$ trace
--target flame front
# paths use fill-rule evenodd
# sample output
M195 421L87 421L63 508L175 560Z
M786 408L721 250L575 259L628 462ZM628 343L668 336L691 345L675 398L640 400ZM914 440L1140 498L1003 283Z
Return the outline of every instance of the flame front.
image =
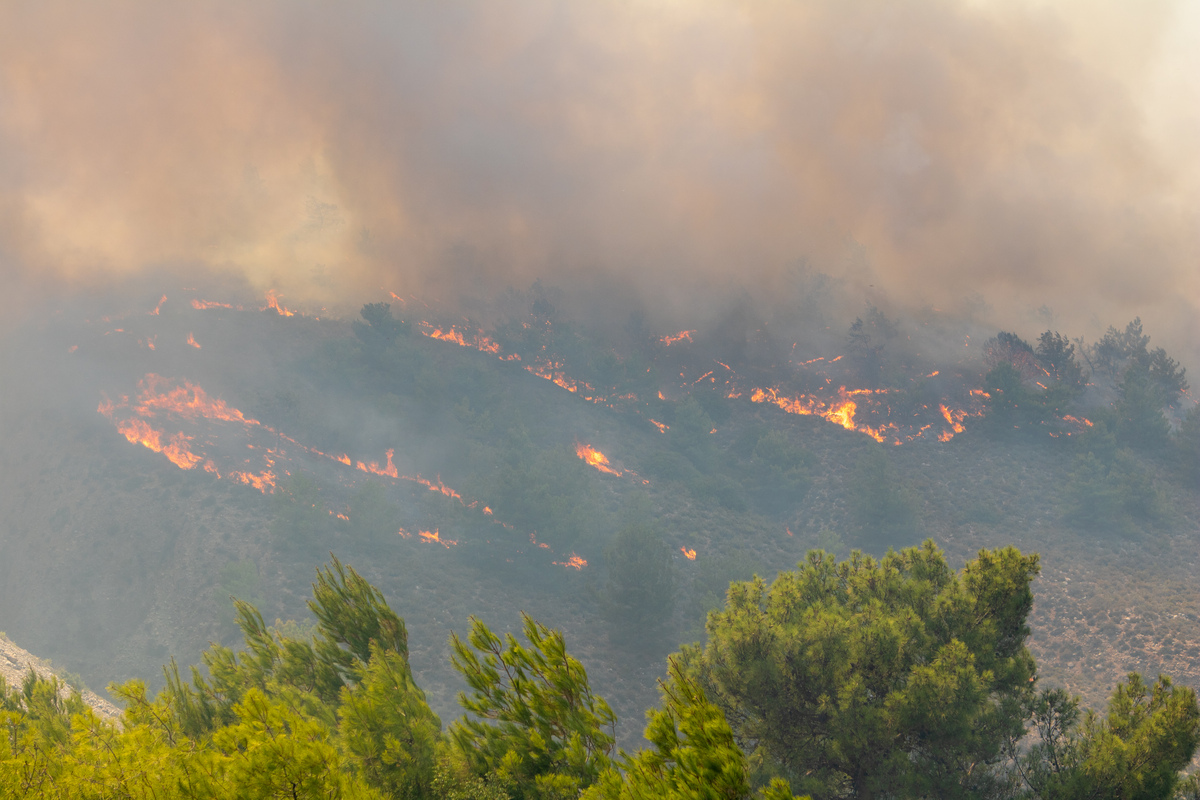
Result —
M195 340L193 333L189 332L187 340L187 344L197 349L201 349L201 345Z
M591 466L603 472L617 476L622 475L622 472L611 467L608 458L602 453L589 445L576 442L576 452L577 456Z
M679 548L683 554L688 560L692 561L696 560L697 554L695 549L684 547Z
M553 564L563 566L567 568L572 568L576 570L582 570L589 563L584 559L573 552L565 562L552 562Z

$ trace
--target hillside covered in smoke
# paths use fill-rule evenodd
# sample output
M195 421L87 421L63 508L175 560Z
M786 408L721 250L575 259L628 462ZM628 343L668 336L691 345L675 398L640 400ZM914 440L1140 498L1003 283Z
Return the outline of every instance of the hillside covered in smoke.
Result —
M160 666L257 641L230 597L259 608L273 641L312 642L311 579L332 555L353 566L408 626L402 673L421 687L421 712L453 718L463 675L445 665L473 615L499 634L521 630L527 616L562 634L619 721L611 736L633 746L671 654L714 642L714 614L820 550L851 566L933 540L946 582L984 550L1029 555L1029 643L1038 681L1099 708L1131 670L1200 688L1200 597L1194 580L1200 531L1200 419L1193 388L1200 356L1200 160L1200 13L1194 3L996 2L580 3L526 0L505 5L213 3L195 6L8 4L0 18L0 630L99 691L138 677L161 689ZM12 706L61 696L33 679ZM339 706L327 685L326 722Z

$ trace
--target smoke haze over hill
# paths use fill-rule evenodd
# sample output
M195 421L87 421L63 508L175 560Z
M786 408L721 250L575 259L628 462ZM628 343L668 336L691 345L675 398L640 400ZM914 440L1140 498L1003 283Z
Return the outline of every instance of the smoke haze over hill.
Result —
M1194 143L1200 133L1196 8L1183 3L764 3L519 3L502 4L204 4L199 6L23 4L0 10L0 277L27 292L92 291L119 278L205 268L282 292L295 302L353 308L382 289L464 303L504 286L544 282L609 289L679 320L732 285L761 297L779 289L799 261L841 280L856 299L914 309L929 304L955 314L980 295L997 324L1020 327L1034 308L1049 307L1055 327L1086 336L1140 313L1162 340L1194 362L1200 287L1200 181Z

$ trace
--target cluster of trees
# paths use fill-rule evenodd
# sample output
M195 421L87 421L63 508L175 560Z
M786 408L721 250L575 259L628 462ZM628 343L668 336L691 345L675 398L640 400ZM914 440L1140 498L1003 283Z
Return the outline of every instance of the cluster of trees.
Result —
M1139 318L1120 331L1111 327L1097 343L1072 342L1055 332L1045 331L1035 347L1011 333L1002 332L987 344L987 359L991 367L983 384L988 396L984 426L992 435L1008 437L1032 431L1062 435L1067 414L1087 419L1087 423L1072 422L1071 441L1077 453L1063 488L1064 520L1081 528L1131 534L1163 515L1163 493L1154 480L1155 463L1186 480L1200 476L1200 406L1186 413L1173 433L1164 410L1177 405L1188 387L1184 369L1161 348L1151 349ZM1090 378L1102 396L1112 398L1111 404L1095 403L1089 408L1081 408L1081 399ZM1077 358L1087 363L1087 374Z
M1088 346L1081 339L1073 343L1057 332L1047 331L1040 336L1035 348L1013 333L1002 331L985 346L985 357L990 369L985 378L984 389L988 394L988 423L994 433L1053 427L1066 414L1077 411L1075 406L1090 379L1112 382L1116 398L1111 407L1088 410L1092 421L1112 433L1121 446L1158 454L1170 447L1170 425L1163 410L1176 404L1189 387L1185 369L1162 348L1149 349L1150 337L1145 334L1139 317L1119 331L1111 326L1100 340ZM1085 360L1090 372L1086 376L1078 358Z
M1080 714L1077 702L1060 690L1037 691L1035 663L1024 645L1038 559L1009 548L982 552L959 573L950 569L940 551L930 542L877 560L855 553L842 563L820 550L769 586L760 579L731 585L725 608L709 615L707 644L688 647L670 659L660 708L647 711L646 748L632 755L615 750L615 714L590 688L584 667L567 653L563 634L524 618L524 643L473 620L466 640L452 635L452 664L468 687L459 697L466 714L444 730L410 673L405 626L374 587L336 559L318 573L310 606L317 622L311 634L267 627L254 606L235 600L246 648L240 653L215 645L204 657L208 677L193 668L189 683L172 660L165 689L152 700L139 680L112 689L127 706L119 726L102 721L75 695L31 673L19 688L0 685L0 792L6 797L79 798L439 798L471 800L586 798L590 800L791 799L793 785L819 798L1161 798L1198 796L1200 785L1180 775L1200 743L1200 713L1194 693L1161 677L1151 687L1134 674L1115 690L1106 715Z

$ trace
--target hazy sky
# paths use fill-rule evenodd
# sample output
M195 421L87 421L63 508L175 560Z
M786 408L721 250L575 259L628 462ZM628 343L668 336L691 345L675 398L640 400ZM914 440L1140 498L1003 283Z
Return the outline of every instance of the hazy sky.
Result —
M6 3L0 6L0 273L9 297L191 263L231 271L300 302L357 304L382 290L452 296L457 288L525 284L537 276L562 285L590 277L634 287L661 308L677 308L733 281L766 293L799 259L899 304L955 307L975 292L1011 318L1046 304L1072 333L1142 314L1152 335L1183 346L1200 339L1200 6L1198 2L702 2L518 2L500 3Z

